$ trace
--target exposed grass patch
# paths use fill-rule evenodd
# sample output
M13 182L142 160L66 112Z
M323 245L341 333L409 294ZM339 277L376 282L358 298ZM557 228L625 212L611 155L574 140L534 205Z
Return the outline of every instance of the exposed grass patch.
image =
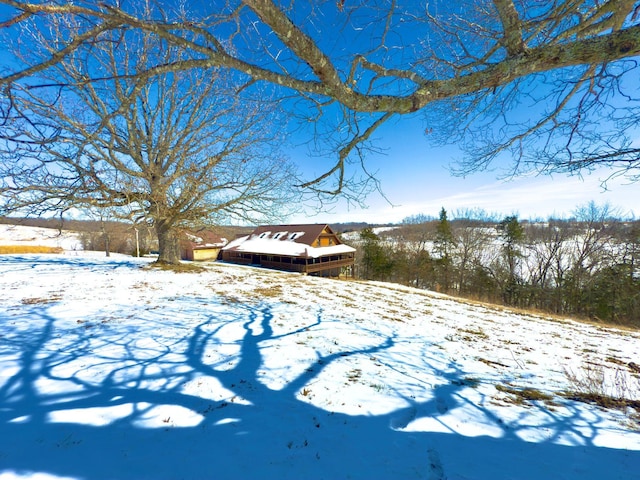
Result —
M163 270L164 271L172 271L176 273L201 273L206 271L205 267L191 263L187 263L171 264L165 263L153 262L144 268Z
M347 373L347 379L349 382L356 383L359 381L362 375L362 370L358 368L354 368Z
M583 317L576 315L569 317L540 310L534 309L526 309L515 307L496 304L472 298L451 296L450 299L458 303L473 306L479 306L491 311L513 314L517 314L523 317L536 321L542 321L566 325L575 322L594 326L606 333L611 329L615 329L617 333L622 333L619 331L638 332L640 329L640 325L634 324L624 324Z
M509 365L504 364L499 362L486 359L481 357L477 357L477 360L490 366L494 367L500 367L509 368Z
M475 341L479 339L487 339L488 335L481 329L462 328L457 331L468 335L463 335L463 340L470 341Z
M245 302L243 300L231 295L224 295L222 296L221 297L221 303L225 305L237 305L242 304Z
M513 396L507 402L519 405L526 405L530 402L540 401L547 403L551 403L553 399L552 395L544 393L537 389L526 387L528 388L518 389L504 385L498 384L494 387L499 391Z
M0 245L0 254L59 254L63 252L63 248L59 247L38 246L28 245Z
M254 288L253 293L261 297L277 297L282 296L282 287L276 283L272 285L267 285L262 287Z
M605 394L593 392L565 391L560 393L561 396L570 400L597 405L606 409L612 409L625 410L628 408L633 408L638 412L640 412L640 400L634 400L623 398L617 398L613 396Z
M352 292L342 293L338 292L335 294L335 298L339 299L348 300L352 300L354 296Z
M152 284L148 282L144 281L140 282L137 282L131 286L132 289L141 290L149 290L153 291L157 290L161 288L161 286L156 284Z
M54 294L49 297L35 297L23 298L21 301L22 304L27 305L32 305L47 304L56 302L61 300L62 296L58 294Z
M546 312L533 309L526 309L510 306L497 304L468 297L460 297L450 296L451 300L463 304L476 307L482 307L489 311L493 312L511 314L517 314L524 317L528 317L533 320L544 320L564 324L568 323L567 317L563 317Z
M623 361L617 358L612 356L608 356L606 359L607 362L613 363L617 365L625 365L627 364Z

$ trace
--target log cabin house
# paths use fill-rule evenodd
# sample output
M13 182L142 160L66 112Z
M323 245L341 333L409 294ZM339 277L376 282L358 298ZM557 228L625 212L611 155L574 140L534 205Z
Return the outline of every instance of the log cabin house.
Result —
M355 249L342 243L339 238L327 224L314 224L308 225L267 225L256 228L251 234L232 241L221 250L221 259L228 262L249 265L258 265L263 267L315 275L336 277L342 275L352 276L355 254Z

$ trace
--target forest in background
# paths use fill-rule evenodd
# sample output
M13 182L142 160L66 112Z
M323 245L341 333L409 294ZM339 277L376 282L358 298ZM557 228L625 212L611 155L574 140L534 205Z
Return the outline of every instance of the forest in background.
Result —
M458 213L452 221L443 207L437 220L414 216L395 228L379 229L365 228L349 242L358 249L356 271L358 278L398 283L487 302L569 316L587 318L612 324L640 327L640 221L616 219L610 207L590 204L577 209L573 218L542 221L521 221L514 215L498 219L469 212Z

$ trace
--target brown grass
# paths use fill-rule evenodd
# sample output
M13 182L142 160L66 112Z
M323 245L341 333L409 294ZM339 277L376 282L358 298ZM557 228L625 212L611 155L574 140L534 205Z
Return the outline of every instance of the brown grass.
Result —
M49 247L45 246L25 245L0 245L0 254L59 254L63 252L63 249L60 247Z
M21 302L24 305L41 305L45 304L54 303L61 300L62 296L58 294L53 294L49 297L35 297L23 298Z
M507 365L499 362L486 359L481 357L477 357L476 359L481 362L489 366L496 367L500 367L511 368Z
M640 413L640 400L635 400L624 398L619 398L606 394L594 392L568 391L560 392L560 395L570 400L597 405L606 409L613 409L624 410L627 408L633 408Z
M612 329L624 332L638 332L640 327L633 324L612 322L596 318L583 317L576 314L570 315L563 315L532 308L530 309L497 304L472 298L451 295L450 299L459 303L471 306L480 306L492 311L518 315L544 321L557 323L566 325L571 322L575 322L590 325L598 328L604 332L608 332Z
M282 295L283 291L281 286L276 284L267 284L267 285L260 287L255 288L253 291L254 294L260 297L278 297Z
M154 262L145 267L145 268L162 270L167 271L172 271L176 273L201 273L206 271L205 267L191 263L186 263L172 264L161 262Z
M634 387L628 384L628 378L625 374L624 364L616 368L613 376L608 383L605 372L606 368L602 365L585 363L580 372L576 373L565 367L564 372L569 384L570 388L559 394L568 399L596 405L605 408L624 410L631 407L640 413L640 400L632 399L637 396ZM640 388L640 378L636 377L638 382ZM626 365L633 372L632 366Z
M530 309L504 305L499 304L477 298L471 295L459 296L452 294L442 294L449 300L462 304L470 306L486 308L487 310L509 314L516 314L521 316L565 325L571 322L576 322L591 325L600 328L606 332L610 329L614 329L618 331L637 332L640 330L639 326L631 324L623 324L573 315L565 315L549 312L539 309ZM428 290L420 290L412 287L389 283L388 285L377 284L376 287L385 288L392 291L405 293L409 289L412 294L421 295L428 298L432 298L435 292ZM368 280L354 279L353 283L370 284Z
M542 392L533 388L529 388L517 389L500 384L495 385L495 387L498 391L512 395L514 397L511 401L511 403L518 404L525 404L528 402L535 401L552 402L553 396Z
M480 328L475 329L459 328L457 331L461 333L468 334L463 336L463 339L468 341L472 341L477 340L470 336L472 336L485 339L488 339L488 335Z

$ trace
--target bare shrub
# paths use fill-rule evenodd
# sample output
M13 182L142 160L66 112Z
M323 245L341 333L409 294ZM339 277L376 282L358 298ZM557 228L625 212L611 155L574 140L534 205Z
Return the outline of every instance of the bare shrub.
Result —
M626 411L631 407L640 413L640 379L636 378L636 386L629 380L630 374L621 367L616 367L614 371L609 371L602 365L589 363L585 363L576 374L571 368L564 368L564 372L569 384L569 389L562 393L564 397L572 400L595 404L605 408L614 408ZM638 417L633 412L629 412L630 418Z

